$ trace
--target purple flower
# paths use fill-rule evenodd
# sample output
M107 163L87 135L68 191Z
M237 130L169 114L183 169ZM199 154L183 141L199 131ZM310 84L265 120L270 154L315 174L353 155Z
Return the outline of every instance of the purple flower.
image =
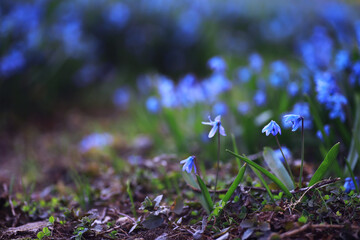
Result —
M181 161L180 160L180 164L184 164L182 170L183 171L187 171L185 172L191 173L193 167L194 169L195 174L197 172L196 169L195 158L196 160L195 156L191 156L186 159Z
M208 117L210 122L202 122L202 124L209 125L213 126L211 130L208 135L209 138L212 138L218 130L221 135L226 136L225 130L221 124L221 115L218 115L213 122L210 117L210 116Z
M281 136L281 129L280 127L275 121L271 120L269 124L268 124L262 129L262 133L266 132L266 136L269 136L270 132L273 136L275 136L279 133Z
M304 118L299 115L293 114L289 114L284 116L283 115L285 123L291 123L292 125L292 131L296 131L301 125L301 123L302 119Z

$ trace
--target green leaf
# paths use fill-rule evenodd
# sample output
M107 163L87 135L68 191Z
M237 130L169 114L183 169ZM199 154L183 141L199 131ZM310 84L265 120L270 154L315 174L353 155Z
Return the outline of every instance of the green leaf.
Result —
M213 209L213 203L209 192L206 186L202 180L199 175L196 175L198 183L200 187L203 198L204 196L205 202L205 209L209 214Z
M50 216L49 218L49 222L52 224L54 224L55 220L53 216Z
M295 188L290 176L284 165L271 148L265 147L263 152L263 156L265 161L269 167L273 174L274 172L275 176L277 176L280 181L282 181L289 190L293 190Z
M45 236L43 232L42 231L37 233L37 237L39 240L43 239L44 235Z
M298 222L305 224L307 221L308 219L309 218L303 215L298 219Z
M234 181L231 185L227 192L222 200L222 202L226 204L229 200L233 194L237 187L239 185L243 178L246 168L246 162L239 170L239 171Z
M196 189L199 189L200 191L200 188L198 184L195 179L194 175L190 173L185 172L187 171L183 171L181 172L184 179L186 183Z
M333 161L335 161L338 154L339 150L340 143L336 143L329 151L326 156L322 163L321 163L319 167L314 174L309 183L309 187L313 185L322 179L325 174L329 168L333 163Z
M50 230L46 227L44 227L43 230L44 235L46 236L50 236L51 234Z
M274 175L259 165L255 163L249 159L243 156L241 156L227 149L226 150L226 151L235 156L239 158L255 168L261 172L274 182L277 186L278 185L281 190L283 190L286 195L291 198L292 196L292 195L285 185Z

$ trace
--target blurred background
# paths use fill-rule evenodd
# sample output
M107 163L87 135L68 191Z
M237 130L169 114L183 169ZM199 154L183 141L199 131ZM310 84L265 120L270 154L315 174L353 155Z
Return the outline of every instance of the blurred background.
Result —
M177 1L154 0L148 1L80 0L50 1L46 0L26 1L3 0L0 4L0 103L1 125L11 124L30 116L42 114L53 115L75 105L92 108L111 105L116 88L126 85L130 90L137 88L137 81L147 73L160 73L176 81L188 73L192 73L199 79L211 74L205 62L217 54L225 58L228 65L228 75L232 77L235 69L241 64L245 65L250 54L257 51L265 59L291 59L297 64L300 53L297 45L308 37L319 38L326 34L336 39L329 48L339 45L351 47L356 43L354 24L359 17L357 4L332 1L305 1L294 4L287 1L238 1L234 0L220 1L215 0ZM318 45L323 45L319 39Z
M68 161L94 147L115 145L116 153L111 152L112 157L119 156L133 162L140 161L136 149L155 146L151 156L161 153L179 153L183 156L198 153L210 160L216 151L207 136L209 129L200 124L209 116L223 115L225 131L235 134L242 152L249 154L260 152L265 144L275 147L274 140L261 135L261 128L271 119L281 122L281 116L288 111L306 116L307 155L313 159L324 154L337 141L343 142L342 157L346 156L350 146L355 108L354 96L358 90L359 75L360 7L356 1L306 1L294 2L278 0L271 1L255 0L242 1L232 0L137 0L33 0L0 0L0 125L1 133L0 150L4 152L3 159L28 159L59 162L59 154ZM293 149L293 155L300 156L298 138L284 131L283 142ZM304 94L308 94L315 103L323 125L315 124ZM333 84L329 96L343 101L326 102L318 93L322 83ZM332 127L327 141L321 136L322 125ZM231 147L230 136L224 144ZM126 144L135 146L133 150L127 149ZM50 166L49 172L59 168ZM323 146L320 154L318 145Z

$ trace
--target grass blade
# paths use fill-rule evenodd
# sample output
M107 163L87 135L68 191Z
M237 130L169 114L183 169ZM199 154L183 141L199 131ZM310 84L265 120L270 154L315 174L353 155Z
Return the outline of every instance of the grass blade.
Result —
M237 187L239 185L243 178L246 168L247 164L245 163L239 170L239 171L234 181L231 185L227 192L226 193L222 200L222 202L226 204L226 202L230 199Z
M209 214L213 209L213 203L209 192L206 186L202 180L199 175L196 175L198 183L200 187L203 198L204 196L205 202L205 209Z
M252 166L261 172L270 179L277 185L278 185L281 190L283 190L286 195L291 198L292 196L292 195L289 190L276 176L272 174L268 171L259 165L255 163L247 158L243 156L241 156L227 149L225 150L234 156L237 157L242 160L249 164L251 166Z
M282 181L289 190L293 190L295 188L292 180L289 174L284 165L271 148L265 147L263 153L263 155L264 159L271 171L273 173Z
M329 151L326 156L322 163L321 163L319 167L314 174L309 183L308 187L312 186L313 185L322 179L325 174L330 167L331 166L333 165L333 161L336 160L337 155L338 155L340 143L336 143Z

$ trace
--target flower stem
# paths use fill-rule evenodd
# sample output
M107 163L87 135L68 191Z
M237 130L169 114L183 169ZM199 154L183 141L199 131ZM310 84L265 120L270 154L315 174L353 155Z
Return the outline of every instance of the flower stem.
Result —
M217 187L218 178L220 163L220 133L216 134L218 135L218 147L217 162L217 169L215 183L215 191L213 197L213 201L214 203Z
M294 178L291 170L289 166L286 158L283 152L280 144L278 139L276 135L275 134L276 141L281 152L285 162L285 164L290 175L294 185L295 186Z
M196 169L197 170L196 173L198 175L201 177L201 172L197 162L197 158L195 157L194 161Z
M303 171L304 153L304 118L301 118L302 122L302 142L301 159L300 173L299 180L299 186L301 189L302 185L302 181Z

